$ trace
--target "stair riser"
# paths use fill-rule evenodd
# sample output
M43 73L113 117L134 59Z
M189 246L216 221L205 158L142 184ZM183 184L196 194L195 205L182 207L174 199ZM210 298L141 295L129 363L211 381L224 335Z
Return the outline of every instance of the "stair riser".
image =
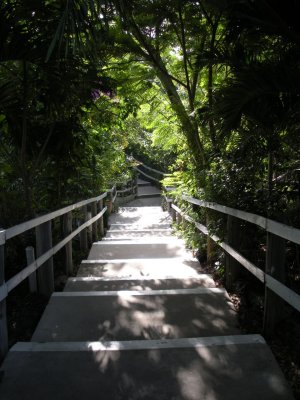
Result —
M187 277L197 276L197 270L199 267L199 262L181 258L164 258L160 259L156 259L130 259L124 260L120 259L110 260L85 260L82 262L77 275L80 277L86 277L90 276L111 278L122 277L130 277L133 279L141 279L153 277L153 279L168 277L184 278Z
M156 231L154 230L133 231L127 230L126 232L120 231L112 231L114 232L107 231L106 236L104 239L107 238L117 239L122 237L127 238L133 238L154 237L167 237L172 236L172 231L167 229L165 230Z
M165 224L158 224L144 223L139 225L134 223L132 224L117 223L115 224L110 224L110 230L119 231L123 231L142 230L154 230L158 229L163 230L170 230L170 225L169 223Z
M90 260L97 259L114 259L155 258L182 257L187 254L183 246L181 245L176 245L172 243L157 243L151 244L152 243L143 244L145 243L124 244L116 244L102 243L100 242L93 245L90 252L88 259Z
M211 276L207 275L201 275L197 278L181 279L155 279L123 280L101 281L93 279L89 280L81 280L77 278L72 278L67 281L64 291L107 291L112 290L116 291L121 290L146 290L169 289L186 289L202 287L215 287L214 282Z

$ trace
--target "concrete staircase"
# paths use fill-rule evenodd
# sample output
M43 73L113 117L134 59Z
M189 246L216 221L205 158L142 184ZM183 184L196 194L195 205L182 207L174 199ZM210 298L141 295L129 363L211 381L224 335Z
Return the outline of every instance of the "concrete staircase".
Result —
M143 400L214 400L293 399L292 395L272 354L260 335L242 335L239 330L235 312L227 293L223 288L216 288L212 277L202 273L198 261L186 250L183 242L172 235L170 216L159 207L160 198L157 190L144 181L139 181L138 198L110 217L110 227L104 240L94 243L87 259L82 261L77 277L68 280L64 291L53 294L30 342L16 344L10 351L2 367L4 375L0 388L0 400L48 400L52 399Z

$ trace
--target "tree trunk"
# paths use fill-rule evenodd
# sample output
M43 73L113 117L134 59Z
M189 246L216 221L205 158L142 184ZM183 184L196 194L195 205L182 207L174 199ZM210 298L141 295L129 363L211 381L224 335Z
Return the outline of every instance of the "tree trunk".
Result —
M152 65L155 67L157 75L166 91L170 103L173 110L176 114L180 122L190 150L192 154L194 164L197 171L202 170L206 164L205 159L205 152L199 136L198 127L197 125L188 114L178 94L175 86L170 76L161 61L159 68L157 65Z

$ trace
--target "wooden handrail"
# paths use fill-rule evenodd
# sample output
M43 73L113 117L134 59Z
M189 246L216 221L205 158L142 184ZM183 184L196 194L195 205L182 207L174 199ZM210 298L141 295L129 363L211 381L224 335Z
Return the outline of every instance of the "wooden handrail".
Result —
M65 247L69 247L68 250L69 264L72 264L72 245L70 248L70 243L75 236L82 235L83 243L87 244L87 235L86 228L93 224L93 234L97 237L97 230L103 236L103 216L108 210L107 206L103 207L103 199L110 195L112 205L118 195L115 187L98 196L72 204L63 208L38 217L9 228L0 230L0 250L2 255L0 258L0 363L8 350L8 341L6 317L6 298L11 291L27 278L33 278L35 271L39 270L40 275L46 271L40 269L41 265L47 266L49 275L47 275L48 283L44 288L39 288L42 294L50 295L54 289L53 267L52 258L58 251ZM34 228L36 228L37 247L39 248L39 253L37 259L31 258L28 265L10 279L5 282L5 267L4 250L6 241ZM82 209L84 214L84 219L82 224L73 231L65 230L64 238L58 243L52 246L51 221L58 217L70 218L72 230L72 211L78 209ZM91 205L92 213L87 213L87 205ZM100 226L97 224L100 219Z
M139 169L140 168L135 167L135 170L141 174L147 177L148 178L149 178L154 181L160 183L160 180L157 179L147 174Z
M291 241L295 243L300 244L300 229L295 228L261 216L251 213L210 202L203 201L189 196L183 195L182 199L190 203L203 207L212 209L238 218L254 224L264 229L268 232L272 233L285 239Z
M79 227L57 244L17 274L11 278L0 287L0 301L7 297L8 293L12 290L28 277L48 260L56 254L60 250L71 240L76 236L83 230L95 222L104 215L107 210L107 207L104 207L102 211L92 218L87 221L81 225Z
M139 161L135 159L133 159L145 168L156 173L164 176L166 173L155 169L148 166L140 161Z
M194 224L198 230L207 235L251 273L281 298L298 311L300 311L300 295L295 292L269 274L263 271L248 260L241 254L225 242L223 242L217 235L210 235L207 227L199 223L185 213L178 207L174 203L170 206L175 212L181 215L181 217ZM205 202L188 196L182 196L182 199L190 203L209 208L222 212L228 215L233 215L238 218L251 222L265 229L266 231L296 243L299 243L300 230L257 215L212 203ZM261 225L261 221L264 221L264 226Z
M53 219L63 215L70 211L77 209L94 202L99 201L107 196L107 191L99 196L85 200L79 202L50 213L41 216L17 225L0 232L0 245L5 243L5 241L10 239L21 234L42 224L43 223L53 220ZM1 232L3 236L4 231L4 242L1 242Z

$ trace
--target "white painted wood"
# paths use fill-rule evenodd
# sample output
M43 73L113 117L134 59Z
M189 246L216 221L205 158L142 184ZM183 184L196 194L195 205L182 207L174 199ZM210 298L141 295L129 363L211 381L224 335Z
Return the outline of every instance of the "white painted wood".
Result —
M114 191L116 187L115 184L114 186L106 191L107 193L111 193L114 192ZM100 200L100 199L99 198L99 200Z
M222 288L210 288L200 287L202 288L190 289L179 289L157 290L146 290L136 291L132 290L108 291L99 291L77 292L54 292L52 296L55 297L96 297L115 296L119 297L138 296L143 296L182 295L186 295L217 294L227 294L226 289Z
M0 302L6 298L8 294L8 290L7 285L8 284L4 283L0 286Z
M240 210L217 204L218 203L207 202L193 198L189 196L182 196L183 199L193 204L208 208L236 217L254 224L260 226L268 232L272 233L285 239L291 241L295 243L300 244L300 229L297 229L291 226L286 225L266 218L258 215Z
M7 323L6 302L5 297L0 299L0 365L8 350L8 336ZM1 292L4 296L7 289L5 283L5 248L4 244L0 246L0 278Z
M31 293L33 293L37 292L37 282L36 271L34 271L29 277L29 289ZM26 255L27 265L34 263L35 259L35 252L33 247L32 246L28 246L27 248L26 246Z
M214 235L210 237L221 247L229 254L235 259L262 282L264 282L265 278L265 276L264 272L248 260L234 249L232 247L225 243L220 241L220 240L221 239Z
M73 255L72 238L65 246L65 267L66 275L69 276L73 271ZM63 217L63 236L66 237L70 234L72 233L72 228L73 230L72 223L72 212L67 212ZM94 204L96 203L91 203Z
M145 168L149 170L157 173L163 175L165 175L165 173L163 172L152 168L139 161L135 159L135 161L139 163Z
M5 244L6 240L6 231L4 230L0 230L0 246Z
M220 212L251 222L264 228L266 227L266 218L258 215L243 211L232 208L226 206L220 205L216 203L203 201L203 200L196 199L192 197L183 195L182 199L187 201L190 203L201 206L202 207L209 208Z
M235 250L230 246L220 240L221 239L214 235L210 237L242 265L247 269L262 282L266 282L267 286L288 303L300 312L300 296L296 293L269 275L265 273ZM208 234L207 228L193 220L192 218L186 215L180 210L178 209L185 218L190 222L195 224L203 233ZM270 225L272 229L281 229L277 226L276 228L273 227L276 225L282 225L282 224L275 223L275 225ZM287 229L286 236L290 235L291 231ZM284 229L290 227L284 225ZM284 236L278 235L282 237Z
M80 250L85 252L86 251L88 250L88 238L87 229L85 228L80 231L79 239L80 237ZM87 206L86 205L81 208L82 215L81 218L83 222L81 224L82 227L89 219L87 208Z
M97 223L98 230L101 238L102 237L104 236L104 222L103 213L101 217L99 219ZM100 214L104 208L103 207L103 200L100 200L98 203L98 210Z
M48 297L51 295L54 290L54 272L53 257L49 257L41 266L37 272L38 286L38 293ZM52 221L48 221L36 227L36 252L38 258L52 248Z
M266 344L262 336L254 334L255 335L237 335L195 338L170 339L150 340L115 341L80 342L47 342L43 343L35 342L18 342L11 348L10 352L88 352L111 351L148 350L155 349L188 348L195 348L221 346L231 346L257 344L262 345Z
M210 237L221 247L229 254L234 258L249 271L254 275L262 282L264 282L264 272L248 260L234 249L226 243L221 241L221 239L215 235L211 235ZM208 228L203 225L197 222L192 218L182 212L179 208L175 206L179 211L184 218L195 225L201 232L207 235L209 235ZM174 206L172 203L172 207Z
M267 220L265 229L269 232L281 237L287 240L291 241L295 243L300 244L300 229L297 229L293 227L281 223L268 219Z
M18 235L36 227L41 224L63 215L68 212L76 209L91 203L95 201L99 201L107 196L107 193L102 194L102 195L86 200L77 203L66 207L61 209L44 215L37 218L33 219L12 227L5 230L6 240L10 239Z
M267 287L274 291L274 292L297 310L300 311L300 295L296 293L277 280L272 277L268 274L265 274L265 279Z
M175 211L181 215L182 215L182 211L178 208L180 207L178 207L174 204L171 205L171 206Z
M86 222L80 226L69 235L56 245L41 256L35 260L36 261L25 268L13 277L7 281L7 292L10 292L12 290L20 283L30 275L42 265L62 248L72 239L79 234L81 230L87 227L101 217L106 211L107 207L104 207L103 210L90 220ZM0 295L0 301L3 300L1 296L5 294L4 290Z
M152 180L157 182L160 183L160 180L157 179L147 174L139 169L140 168L135 167L135 170L141 174L147 177Z

